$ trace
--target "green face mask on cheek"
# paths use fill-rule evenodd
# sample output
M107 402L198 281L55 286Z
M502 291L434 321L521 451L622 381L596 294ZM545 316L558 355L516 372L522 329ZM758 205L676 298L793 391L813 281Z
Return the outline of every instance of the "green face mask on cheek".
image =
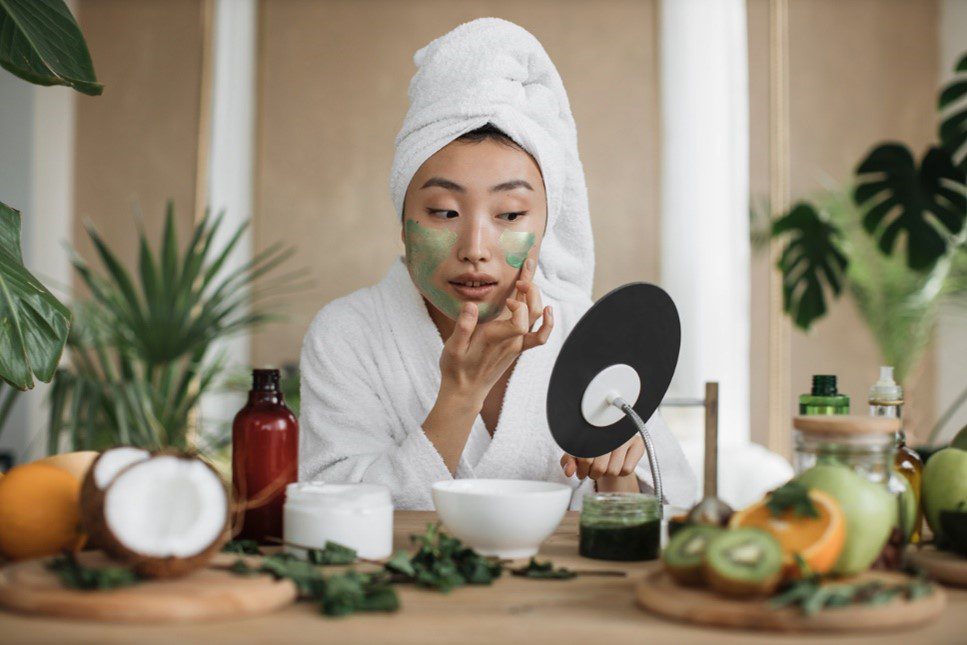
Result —
M407 220L404 225L404 241L407 265L413 279L420 290L435 307L452 319L458 318L464 303L454 295L434 284L433 278L439 267L450 254L458 238L455 231L426 227L413 220ZM529 251L535 243L535 233L505 231L498 239L508 264L517 269L521 267ZM495 318L499 315L501 308L489 303L478 303L478 323L486 322Z
M505 255L505 259L508 264L516 269L520 269L523 265L530 250L533 246L536 240L535 234L531 232L504 231L499 238L500 245Z

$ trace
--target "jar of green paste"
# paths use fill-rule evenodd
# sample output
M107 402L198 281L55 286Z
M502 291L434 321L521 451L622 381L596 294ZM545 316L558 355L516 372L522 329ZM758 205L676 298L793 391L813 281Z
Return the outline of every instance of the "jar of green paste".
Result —
M661 530L661 516L659 504L654 496L642 493L609 493L588 494L584 496L579 525L579 554L585 557L604 560L625 561L637 561L655 559L659 555Z

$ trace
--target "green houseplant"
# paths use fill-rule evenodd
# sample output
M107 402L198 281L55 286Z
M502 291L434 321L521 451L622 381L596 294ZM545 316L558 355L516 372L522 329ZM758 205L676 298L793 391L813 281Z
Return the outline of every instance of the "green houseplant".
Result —
M65 345L71 320L70 311L24 267L21 251L21 213L0 202L0 434L6 422L17 392L33 388L35 378L47 383L51 380ZM0 0L0 66L26 81L40 85L64 85L89 95L100 95L104 87L97 82L89 52L80 29L63 0Z
M878 144L857 164L852 194L830 193L816 203L801 200L771 224L771 235L786 241L778 266L783 275L783 307L796 326L805 331L826 314L829 302L846 290L851 294L887 362L895 366L900 381L919 360L936 326L938 308L943 301L961 301L967 292L967 112L962 100L967 96L967 54L956 65L954 80L941 91L938 102L940 112L939 143L929 147L919 162L905 145L894 142ZM939 424L930 435L935 438Z
M248 224L239 225L220 247L215 241L223 219L206 214L196 225L183 250L179 247L173 209L169 202L162 238L155 251L142 228L139 232L139 255L136 268L125 267L92 226L87 228L102 269L96 270L77 255L71 261L92 295L75 307L76 323L68 339L73 365L58 371L52 387L48 451L53 452L65 444L73 449L100 449L121 443L147 447L197 447L195 409L200 396L216 384L225 360L211 351L215 341L279 317L271 312L279 297L301 288L298 271L279 275L276 270L293 252L276 243L233 270L226 264Z

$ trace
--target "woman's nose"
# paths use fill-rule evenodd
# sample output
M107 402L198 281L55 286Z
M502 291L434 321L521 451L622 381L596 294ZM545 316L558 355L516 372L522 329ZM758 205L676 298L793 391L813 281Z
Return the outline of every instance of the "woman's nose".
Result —
M461 228L458 240L457 252L460 260L475 263L488 261L491 256L491 233L486 223L479 218L469 217Z

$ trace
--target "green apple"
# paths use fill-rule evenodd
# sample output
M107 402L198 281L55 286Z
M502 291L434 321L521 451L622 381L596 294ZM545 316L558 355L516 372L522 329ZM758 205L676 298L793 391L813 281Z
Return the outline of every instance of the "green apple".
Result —
M831 572L842 575L853 575L868 569L883 549L898 519L898 504L896 496L890 493L884 485L875 484L846 466L821 464L802 473L796 478L809 487L818 489L829 494L839 502L846 519L846 538L844 547Z
M949 447L935 453L924 467L922 493L924 514L935 536L939 539L943 533L940 520L941 510L956 511L967 499L967 450Z

